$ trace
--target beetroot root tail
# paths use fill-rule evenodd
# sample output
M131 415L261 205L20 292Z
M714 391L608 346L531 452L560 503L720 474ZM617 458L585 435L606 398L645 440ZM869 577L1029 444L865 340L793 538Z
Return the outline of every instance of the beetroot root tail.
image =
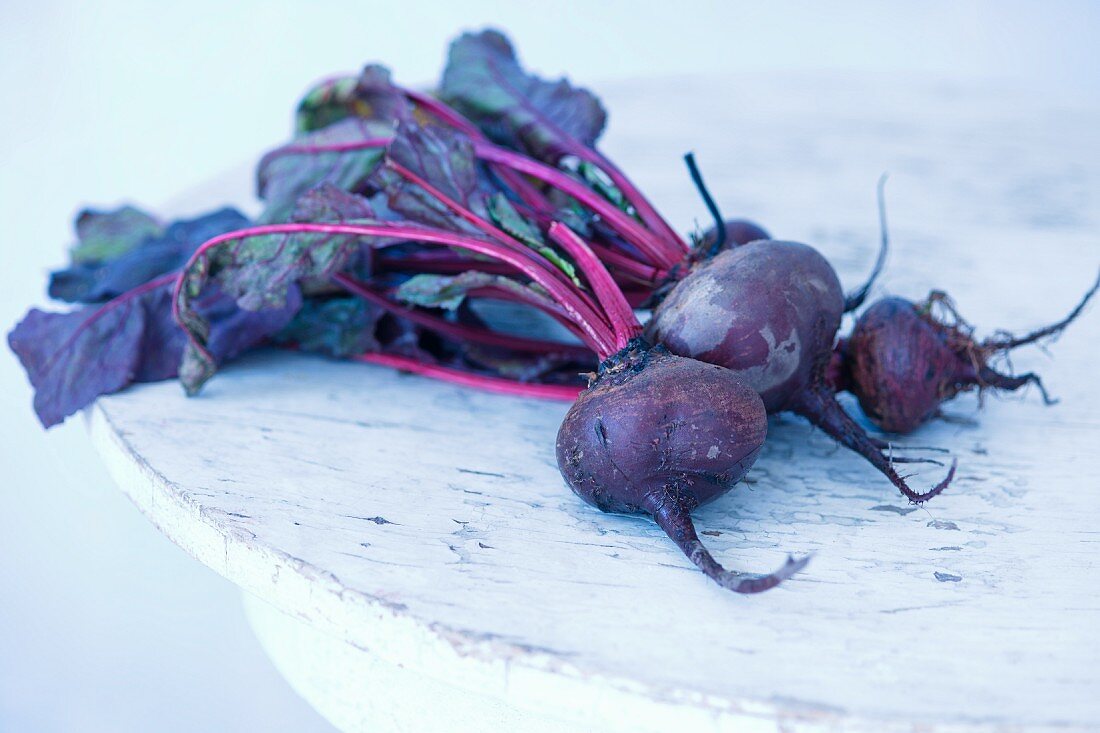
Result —
M988 352L1006 351L1050 337L1056 336L1076 319L1083 311L1092 298L1100 288L1100 274L1097 279L1086 293L1082 299L1066 317L1055 323L1018 337L1003 333L999 336L995 336L982 342L981 348Z
M1058 403L1058 399L1050 396L1038 375L1031 372L1020 375L1006 375L998 372L988 367L983 367L979 374L980 384L985 387L990 387L1007 391L1015 391L1032 383L1038 388L1045 405L1050 406Z
M762 575L729 570L723 567L709 552L698 537L689 511L671 495L655 499L650 509L656 522L698 568L707 576L724 588L734 592L744 594L759 593L775 587L805 567L813 555L808 555L797 559L790 555L782 567L770 574Z
M842 445L862 456L890 480L893 485L912 503L923 503L943 492L954 478L958 461L953 460L946 477L930 489L922 493L914 491L893 467L893 463L910 463L919 461L893 457L884 452L868 434L851 417L836 400L834 394L825 389L807 391L793 409Z
M923 445L913 445L905 443L898 443L869 436L869 439L873 445L881 450L890 452L905 451L923 451L939 453L950 453L949 449L937 446ZM899 460L895 458L895 463Z
M889 239L885 200L885 185L889 175L884 172L877 183L877 200L880 229L880 246L876 261L868 278L860 287L846 295L843 309L843 313L849 313L859 308L865 301L872 287L884 268L889 247Z

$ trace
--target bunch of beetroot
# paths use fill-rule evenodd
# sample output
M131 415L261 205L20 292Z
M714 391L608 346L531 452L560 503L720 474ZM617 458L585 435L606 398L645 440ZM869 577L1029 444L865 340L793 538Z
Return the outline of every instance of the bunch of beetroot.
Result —
M726 570L704 548L690 518L695 508L724 494L748 472L766 439L768 413L794 411L867 460L911 501L921 503L944 490L956 468L924 492L912 489L894 466L933 459L894 455L888 442L870 436L835 400L839 389L854 392L868 417L886 431L908 432L933 415L941 402L970 387L1016 389L1039 378L995 372L989 360L1019 345L1056 334L1082 311L1085 301L1061 323L1019 339L1003 337L977 342L941 294L919 304L889 298L866 308L849 337L837 339L843 313L859 309L883 263L886 241L869 281L847 296L827 259L807 244L773 240L760 226L744 220L723 221L690 156L688 169L718 225L702 238L684 240L617 167L595 148L607 114L591 92L526 74L505 36L489 30L455 40L436 96L396 86L384 68L370 65L359 76L328 80L309 92L298 107L294 140L262 157L256 174L264 213L253 223L231 209L169 225L133 208L81 214L71 267L53 274L50 295L84 306L64 314L32 310L8 337L36 388L35 407L45 425L55 424L101 395L134 383L178 376L189 394L197 392L222 363L253 347L269 343L381 364L457 383L527 396L575 400L556 437L559 468L574 493L603 511L649 514L708 578L743 594L771 588L806 564L792 558L774 574L758 576ZM538 312L560 325L561 338L522 336L495 326L479 307L491 300ZM639 305L653 311L644 328L634 313Z

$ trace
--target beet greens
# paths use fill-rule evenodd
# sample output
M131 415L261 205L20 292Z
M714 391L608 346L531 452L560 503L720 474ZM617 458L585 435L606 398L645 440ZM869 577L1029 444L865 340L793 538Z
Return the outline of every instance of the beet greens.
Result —
M162 226L154 218L129 206L112 213L81 214L77 221L78 244L73 248L73 265L51 276L51 295L86 305L67 312L48 312L33 308L11 331L7 341L25 369L35 390L34 408L44 427L51 427L90 403L99 395L117 391L133 383L164 380L176 376L186 339L171 317L171 299L179 265L212 234L239 226L248 220L233 210L222 210L197 219ZM289 291L283 307L256 313L242 312L225 293L213 287L194 303L208 325L209 352L214 361L228 361L276 333L290 321L301 300L296 288Z

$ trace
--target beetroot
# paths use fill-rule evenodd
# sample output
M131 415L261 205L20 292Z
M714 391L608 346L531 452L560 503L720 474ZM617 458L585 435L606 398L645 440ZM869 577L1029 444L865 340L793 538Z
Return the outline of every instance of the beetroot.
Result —
M900 433L911 432L938 413L940 405L964 391L989 389L1013 391L1034 383L1047 404L1053 404L1036 373L1013 375L996 371L989 362L1017 347L1055 336L1079 316L1100 285L1099 279L1068 316L1060 321L1020 337L1003 334L979 342L974 339L972 327L960 318L946 295L934 291L924 302L917 304L897 296L879 300L861 315L847 341L841 345L838 369L834 369L833 379L856 395L865 414L883 430ZM936 305L942 306L947 318L936 317Z
M802 388L811 383L814 355L830 350L841 319L844 297L838 281L828 262L812 247L794 242L763 240L725 251L684 278L657 308L648 326L648 335L677 353L735 369L760 395L767 409L772 412L789 409Z
M672 352L727 367L758 392L768 412L792 411L804 416L842 444L864 456L912 501L924 501L941 492L953 477L954 466L944 480L924 494L913 491L893 468L893 462L913 462L918 459L892 459L883 453L883 444L870 438L841 408L825 379L845 301L837 276L829 264L815 249L800 243L764 240L725 251L695 269L675 286L655 311L646 331L647 338L666 345Z
M768 231L758 224L748 219L724 219L722 228L712 227L705 232L701 240L701 246L705 249L715 248L716 252L726 247L738 246L759 240L766 240L772 238Z
M582 393L567 415L557 436L557 463L570 488L584 500L605 512L642 513L652 516L696 566L723 587L739 593L754 593L772 588L804 566L809 559L789 559L781 569L767 576L751 576L724 569L701 544L690 517L692 510L725 494L749 470L763 445L767 430L766 412L759 396L728 369L669 354L663 347L652 348L637 338L618 354L605 360L589 389Z

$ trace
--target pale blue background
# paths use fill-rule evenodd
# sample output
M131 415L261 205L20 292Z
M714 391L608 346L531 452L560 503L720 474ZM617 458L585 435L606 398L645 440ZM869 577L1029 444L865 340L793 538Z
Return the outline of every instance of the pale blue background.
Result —
M0 9L0 325L5 331L30 303L41 299L46 269L61 262L74 209L85 203L106 205L133 198L156 206L253 157L287 134L292 103L311 79L380 58L406 83L428 82L437 76L445 43L458 29L492 23L509 29L530 66L590 83L649 75L821 69L965 82L994 79L1014 87L1096 99L1100 90L1100 2L629 2L356 2L18 3L2 0ZM115 490L89 447L78 419L46 435L32 418L24 377L5 349L0 364L0 732L68 732L321 731L332 730L288 689L268 663L246 626L234 588L163 539Z

